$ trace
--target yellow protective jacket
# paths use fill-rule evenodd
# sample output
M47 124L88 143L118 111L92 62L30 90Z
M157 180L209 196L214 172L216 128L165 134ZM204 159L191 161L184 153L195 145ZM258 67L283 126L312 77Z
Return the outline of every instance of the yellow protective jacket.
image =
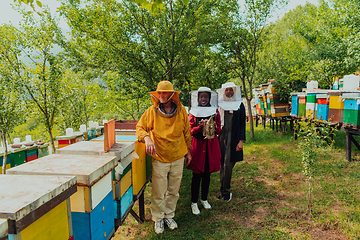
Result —
M136 135L139 141L144 142L144 136L150 136L155 145L156 153L152 158L164 162L171 162L177 160L186 155L191 146L190 126L186 110L180 102L174 102L178 105L176 112L170 117L163 115L158 108L158 101L154 101L154 97L152 96L154 105L147 109L140 119L136 127Z

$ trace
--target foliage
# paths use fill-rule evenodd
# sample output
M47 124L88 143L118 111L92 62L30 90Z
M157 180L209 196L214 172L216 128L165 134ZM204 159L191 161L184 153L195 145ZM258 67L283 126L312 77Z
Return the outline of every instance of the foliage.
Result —
M33 10L34 11L36 12L34 2L36 3L38 7L42 8L43 5L42 5L41 1L37 0L13 0L15 4L15 2L17 2L26 4L30 6Z
M37 140L42 142L46 142L51 143L50 139L49 134L46 127L42 122L36 110L33 114L32 114L28 112L25 116L25 118L26 118L24 122L16 125L13 130L10 136L12 139L16 138L25 139L26 135L31 135L31 136L33 140ZM63 133L59 127L60 125L56 124L52 130L53 134L53 136L59 136Z
M359 16L356 10L360 6L358 1L332 0L328 1L320 1L318 6L308 3L304 6L299 6L295 9L289 12L280 20L275 23L271 24L265 28L266 34L264 42L264 47L259 54L259 66L255 74L260 83L272 78L279 80L284 83L289 83L293 91L300 91L307 81L314 80L318 81L320 88L328 89L332 87L332 81L334 76L340 77L344 75L353 73L359 69L360 62L358 57L360 53L358 34L359 32Z
M329 2L321 1L318 7L310 4L306 4L304 15L299 17L294 25L294 32L300 34L305 40L309 48L308 54L312 64L311 71L309 75L310 80L318 80L320 85L331 87L333 76L340 76L355 72L359 67L359 61L354 57L358 52L356 45L358 45L356 37L359 31L358 22L359 18L355 9L359 7L359 3L355 1L334 0Z
M151 12L156 12L157 10L161 10L160 11L165 7L166 1L162 0L133 0L140 5L140 8L145 8L149 10ZM181 0L181 1L184 5L188 5L189 4L189 0Z
M49 12L45 10L38 21L35 19L31 12L26 12L22 9L18 9L23 15L23 20L19 31L13 27L8 27L8 36L12 36L18 42L13 46L9 47L5 55L6 62L5 67L10 69L15 72L21 83L22 88L27 90L27 94L22 95L22 99L26 101L29 109L36 110L40 114L42 123L45 125L48 131L54 152L55 148L53 140L52 131L54 126L61 96L62 84L62 76L63 68L62 59L56 54L51 51L55 45L63 36L55 21L51 16Z
M131 1L124 1L120 2L112 0L102 1L89 1L86 5L81 5L76 1L63 1L60 12L67 20L68 24L71 28L72 39L68 43L64 42L63 47L67 52L67 56L76 71L90 68L98 72L99 77L116 74L113 90L121 86L125 91L123 92L129 104L138 95L146 96L149 91L155 90L157 83L162 80L168 80L174 83L175 88L184 92L194 89L193 83L198 83L204 77L196 72L207 60L210 53L209 47L220 39L223 19L225 19L227 9L223 1L214 0L208 1L193 0L186 5L179 1L170 1L166 3L161 13L151 14L147 10L141 9ZM214 83L217 76L207 75ZM139 109L135 105L132 109Z
M229 23L229 31L227 31L226 36L227 40L221 43L222 51L228 58L229 65L237 78L239 78L242 84L242 90L247 101L251 130L251 137L254 137L253 122L251 107L252 107L250 103L253 97L253 89L255 72L257 68L258 56L258 52L262 47L264 35L264 29L275 8L284 3L282 0L245 0L245 7L246 9L244 14L241 13L239 4L232 7L232 17L233 21Z
M20 79L16 72L7 64L8 60L11 56L14 51L14 46L19 43L12 31L14 28L8 25L2 25L0 28L0 103L0 139L4 146L7 150L7 137L11 132L15 126L23 121L24 111L24 100L22 97L22 91ZM6 166L7 162L7 151L5 152L2 165ZM2 170L2 174L5 174L7 168L3 166Z
M316 120L303 120L298 122L298 126L299 142L298 147L301 153L301 159L303 166L303 172L307 179L309 185L308 192L308 198L309 218L311 217L312 203L312 199L311 192L312 194L311 186L311 182L314 176L315 167L320 155L321 151L328 149L333 145L333 140L330 138L333 134L333 128L326 124L317 122Z
M258 83L263 83L267 81L267 79L275 79L285 85L288 85L292 91L300 91L304 87L310 73L311 65L312 64L309 58L308 47L303 37L296 33L294 33L293 27L293 23L305 13L305 8L299 5L297 8L285 14L283 18L275 23L269 25L263 30L265 31L264 46L259 53L259 66L255 74Z
M289 85L290 84L285 83L281 81L275 81L274 84L275 90L280 98L280 100L287 102L289 101L290 93L291 93L291 89Z
M86 124L90 120L95 120L93 116L102 112L111 111L111 102L107 102L105 90L101 88L100 84L93 77L91 73L74 72L70 70L66 70L64 73L63 82L62 101L59 110L59 124L63 132L68 128L79 129L81 124Z

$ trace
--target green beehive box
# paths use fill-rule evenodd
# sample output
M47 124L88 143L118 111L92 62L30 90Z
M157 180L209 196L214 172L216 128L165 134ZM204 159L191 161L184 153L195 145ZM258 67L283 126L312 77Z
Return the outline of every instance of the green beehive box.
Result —
M12 155L11 153L10 158L11 167L17 166L22 164L26 162L26 158L25 149L26 149L25 147L23 148L15 149L11 148Z
M317 102L316 98L316 94L307 94L306 98L306 102L311 103L316 103Z
M306 115L306 104L304 103L299 103L298 110L298 116L301 117L305 117Z
M360 125L360 111L356 110L354 110L344 109L343 116L343 123L347 123L352 125L356 125L356 126Z
M38 158L43 157L49 155L49 151L48 149L49 145L50 144L46 143L42 145L38 145Z

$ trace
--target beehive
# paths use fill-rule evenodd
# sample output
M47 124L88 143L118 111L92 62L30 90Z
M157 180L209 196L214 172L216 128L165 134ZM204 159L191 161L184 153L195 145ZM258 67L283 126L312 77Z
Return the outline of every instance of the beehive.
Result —
M343 121L344 104L341 94L342 96L342 92L341 91L331 90L333 91L329 91L328 96L329 94L329 111L328 120L329 122L338 123L342 123Z
M291 111L290 115L294 117L297 117L298 115L298 93L294 92L295 93L291 93Z
M0 175L0 192L5 193L0 195L0 238L21 240L34 239L52 239L65 240L72 239L73 235L71 219L70 206L69 198L76 192L76 177L72 176L55 176L21 175L17 176L6 174L8 175ZM8 224L3 224L5 219Z
M126 213L128 213L130 209L133 202L133 189L132 185L133 177L131 168L133 160L137 157L134 153L135 147L135 143L131 141L127 142L116 142L107 154L104 151L104 146L103 137L98 138L90 141L85 141L76 143L63 148L57 151L58 154L76 154L85 155L108 156L115 156L118 165L111 173L112 177L111 179L112 183L113 195L112 197L114 209L113 215L116 219L125 218L127 214L123 215L120 214L119 209L123 208L127 209ZM126 178L122 179L123 176L117 179L116 176L120 176L126 168L130 168L129 175L126 176ZM125 188L130 182L130 185L122 196L120 192L125 190ZM133 140L134 136L129 136L125 139ZM127 197L131 194L131 198Z
M360 127L360 94L359 92L355 92L353 93L344 93L342 96L344 100L344 105L343 122L345 127L350 127L355 129L359 129Z
M45 143L41 145L37 145L38 147L38 158L39 158L49 155L49 149L48 151L49 144L47 143Z
M54 175L58 176L69 175L77 177L77 193L70 197L71 207L71 213L74 239L110 239L114 232L114 214L113 195L111 170L117 166L117 157L112 156L77 155L57 154L52 154L39 159L13 168L7 171L10 174L25 175Z

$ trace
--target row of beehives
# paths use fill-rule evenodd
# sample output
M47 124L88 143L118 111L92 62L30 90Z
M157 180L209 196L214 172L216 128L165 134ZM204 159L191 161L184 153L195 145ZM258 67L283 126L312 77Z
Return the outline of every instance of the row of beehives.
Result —
M259 85L259 88L254 89L255 105L255 110L257 115L266 116L276 117L289 116L290 114L290 108L289 104L287 100L282 99L275 88L275 84L276 80L270 79L267 84L263 84Z
M16 142L15 140L21 140L19 139L14 139L14 145L8 145L7 152L6 170L12 167L20 165L26 162L29 162L49 154L49 144L36 141L32 141L31 136L27 136L31 139L23 142ZM82 129L78 132L72 132L66 135L56 137L58 144L58 149L77 142L82 141L87 141L95 138L100 136L104 134L104 126L93 126L88 128L87 129L85 125L85 130L81 131ZM5 151L5 147L0 147L0 174L2 173L3 159ZM91 125L89 121L89 126Z
M0 176L0 192L3 193L0 198L0 239L110 239L114 232L116 226L122 223L131 209L136 198L145 185L150 174L148 170L144 145L138 142L134 142L132 137L131 141L118 141L109 153L105 153L103 149L104 143L100 140L78 142L57 150L56 154L49 155L27 163L12 168L7 171L8 174Z
M7 150L7 154L6 169L20 165L26 162L29 162L49 154L49 149L48 151L49 144L47 143L31 142L27 142L25 146L25 144L16 144L20 147L15 148L15 147L8 146ZM2 172L4 155L5 153L5 148L1 146L0 151L0 175Z
M291 112L291 116L298 117L316 119L320 121L325 121L333 123L340 123L347 127L358 129L360 125L360 91L352 91L326 90L316 89L311 91L291 93L291 99L292 105Z
M88 141L104 134L104 126L98 126L97 122L95 122L89 121L89 127L86 127L86 125L81 125L79 131L75 132L74 133L72 128L67 128L66 131L66 135L62 136L57 136L56 139L58 143L57 149L59 149L68 145L81 141Z

